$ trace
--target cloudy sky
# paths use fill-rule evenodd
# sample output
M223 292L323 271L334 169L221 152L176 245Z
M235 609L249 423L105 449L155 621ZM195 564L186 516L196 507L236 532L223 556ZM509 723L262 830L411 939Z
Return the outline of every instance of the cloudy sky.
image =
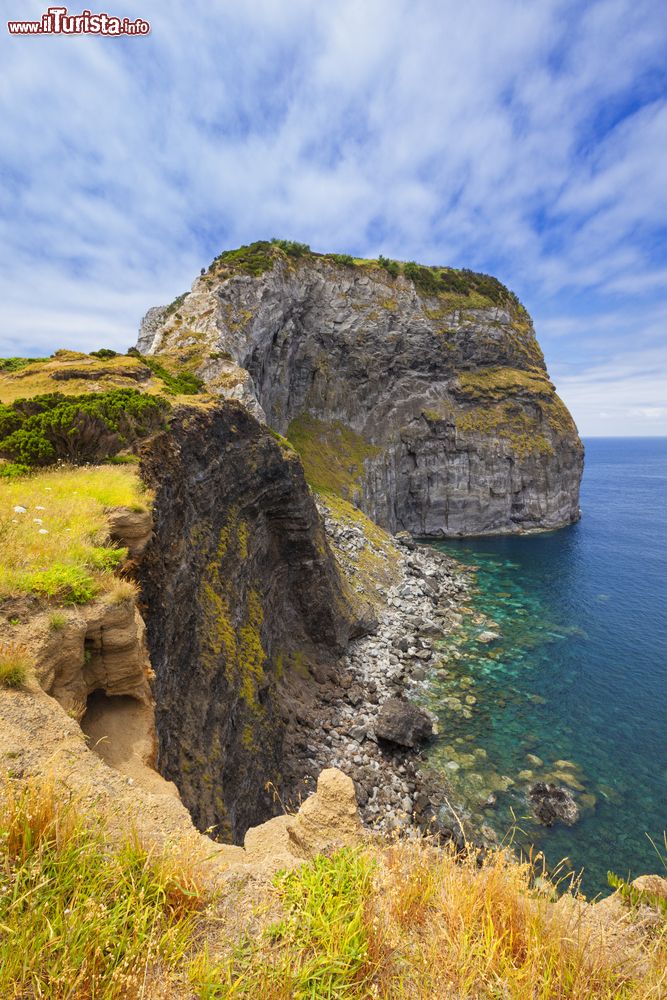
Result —
M495 274L518 293L533 316L552 376L584 434L667 434L667 10L662 0L279 0L188 0L107 0L105 12L151 21L150 36L122 39L87 36L11 37L0 24L0 354L47 354L59 346L125 348L134 342L139 319L149 306L172 300L220 250L273 235L303 240L315 249L470 267ZM3 19L39 18L47 5L30 0L2 0Z

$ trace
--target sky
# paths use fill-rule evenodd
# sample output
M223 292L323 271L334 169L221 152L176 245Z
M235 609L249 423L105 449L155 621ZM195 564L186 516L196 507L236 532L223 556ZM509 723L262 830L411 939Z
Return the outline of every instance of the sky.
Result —
M667 7L662 0L291 0L188 0L105 0L105 12L150 21L151 33L142 37L9 36L5 20L40 18L47 5L29 0L0 0L0 355L45 355L60 347L125 349L135 342L138 323L148 307L172 301L221 250L275 236L308 242L314 249L466 267L494 274L515 291L531 313L551 376L584 435L667 435Z

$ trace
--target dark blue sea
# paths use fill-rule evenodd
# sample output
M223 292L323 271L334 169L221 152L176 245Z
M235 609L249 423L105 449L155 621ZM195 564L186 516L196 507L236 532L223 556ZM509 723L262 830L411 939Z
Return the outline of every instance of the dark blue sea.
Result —
M446 768L459 807L522 847L539 846L552 867L565 858L575 871L583 870L583 889L589 896L606 889L608 868L623 876L664 870L650 837L664 855L667 824L667 438L585 440L586 459L581 498L582 521L566 529L543 535L444 542L437 546L476 568L476 587L460 634L447 642L445 667L434 674L429 699L441 718L442 735L430 754L433 764ZM525 796L529 782L542 779L569 785L583 810L580 821L572 827L541 828L531 820ZM490 618L500 639L486 644L477 640Z

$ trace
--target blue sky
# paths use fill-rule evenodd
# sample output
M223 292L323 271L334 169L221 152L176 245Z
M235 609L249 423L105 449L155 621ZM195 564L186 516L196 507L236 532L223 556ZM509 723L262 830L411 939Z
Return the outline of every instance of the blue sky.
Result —
M46 354L58 347L123 349L134 342L139 319L149 306L172 300L221 249L272 236L300 239L319 249L471 267L495 274L518 293L531 313L553 378L584 434L667 434L667 9L661 0L473 0L255 0L251 3L107 0L105 12L150 20L151 35L137 38L10 37L1 25L0 130L0 354ZM3 0L3 19L39 18L47 4L25 0Z

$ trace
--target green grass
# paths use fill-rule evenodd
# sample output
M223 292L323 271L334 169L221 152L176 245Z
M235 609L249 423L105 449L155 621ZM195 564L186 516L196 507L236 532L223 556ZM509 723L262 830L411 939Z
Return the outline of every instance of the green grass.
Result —
M39 997L48 1000L91 1000L169 996L174 968L192 945L196 918L203 904L202 894L183 860L151 853L131 836L112 848L102 823L85 819L49 786L31 784L21 792L5 786L0 821L0 997Z
M502 849L481 854L471 848L463 855L433 849L428 843L404 842L336 852L330 857L321 856L300 869L277 877L274 890L285 914L256 939L245 942L225 961L213 966L203 954L192 968L193 984L202 1000L260 997L264 1000L405 1000L433 1000L501 1000L658 1000L667 980L664 921L655 925L638 953L637 940L628 929L634 915L628 907L588 924L577 908L576 889L565 890L567 907L554 907L554 889L545 878L537 887L534 880L541 870Z
M82 468L62 468L40 471L18 479L0 479L0 599L30 594L64 604L84 604L99 594L112 590L119 583L115 572L126 556L126 551L109 542L106 510L121 506L144 511L151 503L133 466L102 466Z
M200 968L197 985L200 997L211 1000L233 997L282 997L297 1000L336 998L355 998L372 995L363 991L368 972L369 940L365 925L365 908L371 893L375 864L368 855L358 851L342 850L331 857L319 856L311 863L292 872L280 873L276 878L277 894L286 912L285 918L271 925L265 933L263 943L240 949L225 964Z

